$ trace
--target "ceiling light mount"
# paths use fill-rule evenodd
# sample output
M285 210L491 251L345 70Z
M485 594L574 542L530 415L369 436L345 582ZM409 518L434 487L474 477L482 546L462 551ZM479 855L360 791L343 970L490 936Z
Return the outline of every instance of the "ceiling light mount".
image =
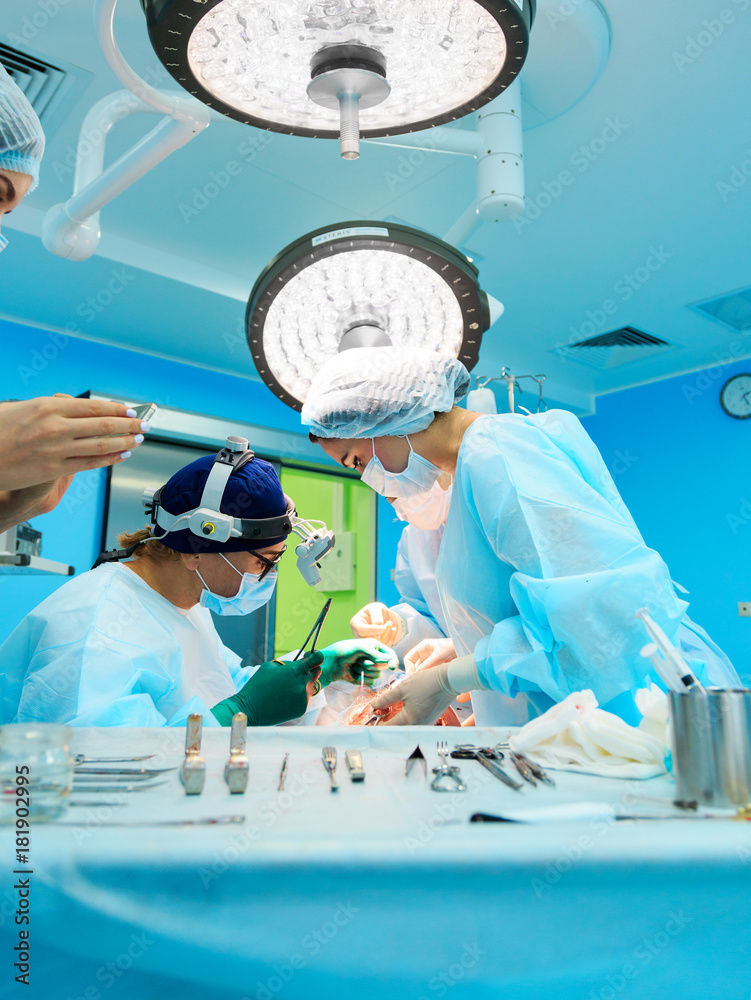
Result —
M328 359L349 348L382 346L427 348L459 359L471 370L477 362L483 334L504 308L480 288L478 270L464 254L429 233L404 225L366 221L354 221L310 232L283 249L262 272L252 289L246 313L246 336L258 373L275 395L292 408L300 411L313 377Z
M360 136L359 115L360 109L368 109L382 103L389 96L391 88L386 78L386 59L378 49L357 43L325 46L311 58L311 81L307 88L307 93L311 100L322 107L340 110L340 147L342 159L357 159L360 154Z
M464 117L493 100L518 77L527 55L536 0L354 0L141 0L146 16L150 40L163 65L188 92L214 110L249 125L290 135L342 139L342 102L348 123L357 92L358 128L363 138L417 132ZM319 62L336 50L355 49L344 61L366 55L363 66L332 66L326 71ZM359 71L343 88L331 82L323 104L315 95L325 88L323 78L330 72L341 78ZM348 154L355 153L354 141L347 138ZM372 92L381 98L370 104Z

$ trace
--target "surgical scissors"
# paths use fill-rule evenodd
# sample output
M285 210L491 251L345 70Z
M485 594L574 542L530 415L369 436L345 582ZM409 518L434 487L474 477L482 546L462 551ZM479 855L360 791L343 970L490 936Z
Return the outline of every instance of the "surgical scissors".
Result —
M500 765L499 761L503 759L503 754L498 748L478 747L470 745L458 745L451 753L451 757L455 759L475 759L480 763L494 776L511 788L518 791L522 789L523 785L511 778Z

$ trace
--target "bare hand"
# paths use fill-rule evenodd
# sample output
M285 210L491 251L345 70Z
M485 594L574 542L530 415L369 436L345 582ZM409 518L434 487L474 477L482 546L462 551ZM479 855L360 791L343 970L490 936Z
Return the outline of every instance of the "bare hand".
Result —
M114 465L122 461L122 454L138 446L142 439L141 420L127 417L127 404L106 401L74 398L60 394L52 397L41 397L27 401L3 403L0 407L0 490L12 492L46 484L51 510L59 500L74 474L80 471Z

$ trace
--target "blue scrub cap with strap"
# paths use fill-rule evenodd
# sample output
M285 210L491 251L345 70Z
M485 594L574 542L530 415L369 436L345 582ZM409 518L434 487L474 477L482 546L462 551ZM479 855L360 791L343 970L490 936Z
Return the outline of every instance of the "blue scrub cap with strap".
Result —
M39 118L27 98L0 63L0 168L27 174L33 178L29 191L33 191L38 183L40 166L45 146L45 136Z
M255 519L273 518L287 513L287 502L278 476L273 466L264 460L256 457L232 472L227 481L221 501L221 512L240 518ZM160 506L171 514L182 514L199 507L208 476L214 464L215 456L211 455L200 458L178 471L161 489ZM253 539L245 538L230 538L224 543L195 535L189 529L167 532L158 525L154 525L153 534L167 547L182 553L248 551L265 548L286 541L286 537Z
M363 438L412 434L425 429L433 422L435 412L446 412L467 395L471 378L464 365L455 358L424 348L377 347L373 348L353 348L342 352L324 364L313 380L301 413L302 423L320 438Z

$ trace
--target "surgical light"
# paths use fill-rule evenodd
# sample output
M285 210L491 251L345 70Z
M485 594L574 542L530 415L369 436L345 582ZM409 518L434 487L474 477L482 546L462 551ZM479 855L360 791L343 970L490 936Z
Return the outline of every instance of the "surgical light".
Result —
M505 90L518 75L526 57L536 0L263 0L142 0L151 41L164 66L185 89L211 108L250 125L295 135L341 139L342 156L351 160L359 155L359 136L376 137L421 130L456 119L475 111Z
M246 335L255 366L267 386L288 406L300 411L311 382L320 367L336 353L356 346L419 346L459 358L470 370L477 363L482 334L503 311L502 305L479 288L477 268L457 249L429 234L407 226L360 221L344 223L336 229L317 229L290 244L264 269L252 289L246 313Z

